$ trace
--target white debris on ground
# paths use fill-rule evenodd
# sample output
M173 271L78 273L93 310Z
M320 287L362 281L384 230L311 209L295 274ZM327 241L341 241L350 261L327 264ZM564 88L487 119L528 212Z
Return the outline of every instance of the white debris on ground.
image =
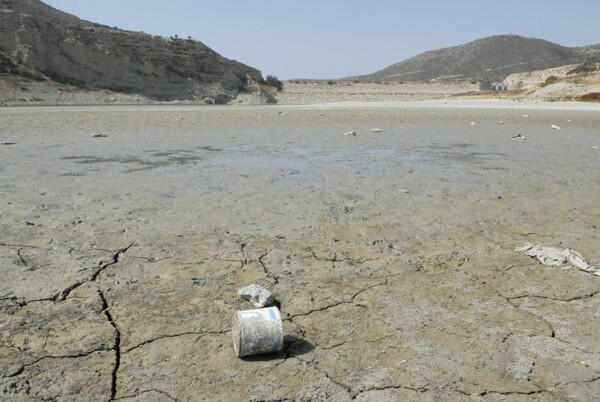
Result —
M542 264L552 266L560 266L567 263L581 270L595 275L600 276L600 268L590 266L580 254L574 250L568 249L561 250L556 248L538 245L533 245L529 243L525 243L523 246L515 247L514 251L526 254L538 260Z
M262 286L254 284L252 284L238 289L238 295L244 300L249 301L253 303L255 307L260 308L267 306L273 305L275 302L275 300L270 292Z
M554 124L550 127L553 129L557 130L561 130L561 127L555 124Z
M342 132L342 135L349 136L357 136L357 132L355 131L350 131L348 132Z

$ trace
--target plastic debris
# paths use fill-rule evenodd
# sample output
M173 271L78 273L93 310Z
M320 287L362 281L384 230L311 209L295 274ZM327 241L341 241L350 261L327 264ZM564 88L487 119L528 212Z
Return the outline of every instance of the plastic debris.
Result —
M93 133L92 138L105 138L108 136L104 133L96 133L98 134L94 134Z
M475 124L476 126L476 122L472 121L470 124L474 126Z
M348 136L357 136L357 132L355 131L350 131L348 132L342 132L343 135Z
M0 145L14 145L17 143L15 142L3 141L5 142L1 142Z
M380 132L384 131L378 128L373 128L368 131L376 133L382 133Z
M520 134L512 136L513 139L518 140L526 140L526 137L519 133Z
M550 127L553 129L557 130L561 130L561 127L557 126L559 125L554 124Z
M253 303L255 307L261 308L267 306L273 305L275 302L275 300L270 292L262 286L254 284L252 284L238 289L238 295L244 300L249 301Z
M542 264L552 266L560 266L567 263L581 270L600 277L600 268L590 266L578 252L568 248L563 250L552 247L537 245L533 245L530 243L526 243L522 246L516 247L514 251L525 254L538 260Z

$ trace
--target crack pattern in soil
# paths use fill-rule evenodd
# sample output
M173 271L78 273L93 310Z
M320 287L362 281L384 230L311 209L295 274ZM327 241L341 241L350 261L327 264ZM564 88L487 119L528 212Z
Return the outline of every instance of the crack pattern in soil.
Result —
M110 312L110 308L104 293L100 290L97 291L102 301L102 310L111 326L114 328L115 332L114 344L113 348L115 355L115 360L113 368L111 375L111 394L110 399L111 401L115 400L117 394L117 390L118 372L120 367L121 359L121 333L114 320Z
M346 304L352 304L357 297L361 294L369 290L380 286L384 286L388 284L388 278L386 275L383 282L378 283L371 285L356 292L351 296L349 300L344 300L315 309L309 310L309 311L288 316L286 319L292 321L294 318L299 317L307 316L317 312L322 312L341 305Z
M127 395L119 398L113 399L115 401L128 399L135 398L139 398L146 394L152 393L156 393L166 397L167 398L172 401L176 402L180 402L182 400L180 400L166 392L158 389L153 388L151 389L144 390L134 395Z
M123 254L135 245L135 242L124 248L117 250L113 255L110 261L102 264L95 271L89 278L79 281L73 284L59 292L51 298L52 301L57 302L66 300L70 293L82 285L91 282L95 282L100 274L108 268L118 263L121 256Z
M164 335L149 339L128 348L122 351L123 355L137 349L158 341L165 339L169 339L193 335L197 336L212 335L220 335L225 334L231 332L231 330L224 330L222 331L203 331L205 332L197 331L191 331L174 334Z

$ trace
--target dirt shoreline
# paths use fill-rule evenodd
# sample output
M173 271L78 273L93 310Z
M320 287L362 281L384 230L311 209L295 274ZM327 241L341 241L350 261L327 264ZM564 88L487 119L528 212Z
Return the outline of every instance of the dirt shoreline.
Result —
M66 400L182 401L205 400L310 400L593 401L600 392L600 278L577 270L543 266L513 249L525 242L578 250L592 265L600 265L599 237L600 197L599 104L447 101L443 100L410 103L244 106L191 106L187 105L0 108L0 189L0 315L0 387L3 397L18 401L49 399ZM281 303L287 344L284 354L239 360L233 353L230 316L235 309L253 308L237 298L236 288L255 282L269 288Z
M508 100L518 102L555 102L574 101L587 94L600 93L600 72L592 72L571 76L567 74L574 66L568 66L560 68L512 75L505 79L513 87L523 86L523 90L499 91L480 91L478 83L437 81L423 82L377 82L337 81L286 81L281 91L269 93L253 92L240 94L230 105L262 105L276 101L280 105L294 105L356 103L389 103L445 100L451 102L468 100L475 101ZM203 101L158 102L136 94L117 93L105 90L89 91L76 87L52 82L35 81L13 76L0 75L0 106L86 105L202 105ZM547 84L548 77L552 77L553 81Z

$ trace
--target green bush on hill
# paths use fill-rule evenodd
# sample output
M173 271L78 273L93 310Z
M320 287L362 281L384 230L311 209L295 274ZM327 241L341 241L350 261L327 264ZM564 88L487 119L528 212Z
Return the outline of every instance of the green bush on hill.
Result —
M279 91L283 89L283 84L276 76L272 75L267 75L265 79L265 81L267 84L268 85L274 87Z

